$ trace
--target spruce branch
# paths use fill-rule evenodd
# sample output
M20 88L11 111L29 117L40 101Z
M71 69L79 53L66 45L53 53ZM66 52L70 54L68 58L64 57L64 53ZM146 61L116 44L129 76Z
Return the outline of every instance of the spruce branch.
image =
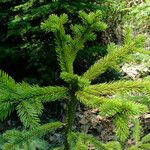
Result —
M149 143L150 141L150 134L147 134L147 135L143 137L141 141L144 143Z
M82 141L81 137L79 137L76 133L72 132L70 132L67 139L69 144L69 148L73 150L79 149L80 150L84 149L82 150L88 150L88 148L86 144Z
M0 87L1 93L7 91L5 92L17 94L16 93L14 89L16 88L16 84L14 79L12 78L7 74L1 70L0 71Z
M66 99L68 96L68 91L66 88L62 87L43 87L43 88L36 86L31 86L22 84L18 84L17 86L18 87L14 89L14 86L12 87L15 92L15 94L11 93L7 93L7 95L5 90L5 94L0 94L0 119L2 120L4 119L12 113L15 108L16 108L21 120L25 126L26 127L33 126L37 125L39 121L38 117L42 112L43 107L43 103L62 99Z
M108 98L100 97L81 91L77 91L79 92L76 92L76 96L78 100L86 106L94 108L98 108L102 103L105 99L106 99Z
M43 87L43 88L36 86L29 86L20 85L20 84L16 86L18 87L14 89L14 85L12 88L15 92L15 94L11 93L5 92L5 96L4 94L0 94L0 117L1 119L5 119L14 109L14 106L20 105L21 106L23 105L20 103L25 103L29 105L30 104L36 110L39 115L41 111L43 107L42 108L42 103L58 100L67 98L68 96L68 91L66 88L62 87ZM19 106L18 107L19 109Z
M45 22L41 24L42 29L43 29L47 32L51 31L54 33L56 40L55 39L56 47L56 51L62 72L66 72L74 74L73 73L73 63L76 57L78 51L84 48L84 45L86 41L92 41L96 39L96 34L93 32L96 31L105 30L107 26L106 25L106 24L100 21L102 15L100 11L96 11L95 13L90 13L88 14L82 11L79 12L79 17L80 17L82 21L82 25L80 24L71 25L70 27L72 31L73 35L74 36L68 35L66 34L64 24L67 23L68 19L68 16L65 14L59 16L61 17L59 17L56 15L52 14Z
M44 102L48 102L57 100L58 99L62 99L67 98L68 94L67 92L68 92L67 88L63 87L55 86L44 87L34 86L27 85L29 86L27 86L23 84L18 84L17 87L18 88L12 87L12 90L14 90L14 93L9 93L7 89L7 92L2 90L2 94L0 94L0 102L8 101L12 102L16 102L16 103L20 101L26 100L30 100L34 99L39 100L44 103ZM0 84L0 88L1 90L1 86Z
M85 141L86 141L92 144L96 149L101 150L106 150L105 145L92 136L84 133L79 133L79 135L81 138L82 139Z
M16 109L21 121L27 129L29 127L33 128L39 125L40 120L39 120L38 116L41 115L43 107L43 103L57 100L64 99L68 97L68 89L64 87L54 86L44 87L40 87L37 85L32 86L28 84L23 82L21 83L15 83L15 81L9 76L5 73L1 71L0 82L0 92L1 90L0 99L0 119L2 120L4 119L12 113L14 109Z
M115 100L110 99L103 102L103 103L100 107L100 114L107 117L112 117L113 121L115 125L115 129L116 133L117 136L120 141L124 141L128 138L129 134L129 129L128 124L129 120L131 117L135 117L144 113L148 110L146 106L141 104L126 100L122 100L114 99Z
M56 51L58 58L59 63L62 71L65 72L73 73L73 68L71 60L73 56L73 53L71 53L69 45L66 43L70 42L71 38L69 34L68 36L65 32L64 24L67 23L68 19L68 16L65 14L60 15L60 17L59 17L56 15L53 14L49 16L49 17L45 22L41 24L41 28L47 32L51 31L54 32L55 38L56 47Z
M4 100L0 100L0 120L4 120L4 119L8 117L6 116L9 116L14 110L14 102L10 101L9 102L9 98L10 97L4 96L3 97L5 100L3 101ZM7 102L6 100L6 98L8 98L7 100L8 100Z
M33 6L33 4L38 0L30 0L25 3L14 7L14 11L15 11L23 9L21 10L26 11Z
M100 112L100 115L107 117L112 117L115 127L116 134L118 138L120 141L124 141L128 138L129 134L129 131L128 122L130 118L130 117L134 117L136 116L144 113L147 112L147 108L145 105L124 99L121 100L114 97L114 98L101 97L95 96L91 94L81 91L80 91L75 94L80 102L89 107L96 108L98 108Z
M141 131L140 133L141 129L139 118L134 118L136 119L132 118L132 121L134 125L133 130L133 138L136 144L140 141L140 135Z
M150 146L150 134L145 135L141 140L137 139L140 140L134 144L136 145L133 145L127 149L130 150L149 150Z
M83 75L83 77L90 80L90 81L93 80L103 73L109 68L111 68L118 69L118 65L122 62L127 61L129 56L134 53L138 52L143 53L148 53L143 47L145 39L144 37L140 35L135 38L132 38L130 33L131 32L127 30L125 34L125 38L124 43L123 45L119 47L114 44L113 43L109 45L107 50L108 52L108 54L106 56L99 60L86 71Z
M120 80L120 81L105 83L97 84L88 86L82 89L84 90L81 91L98 96L113 95L117 93L126 93L131 92L144 93L146 93L144 92L149 93L150 85L149 81L143 80L142 82L141 80L133 81Z
M63 99L67 98L68 94L68 92L67 88L58 86L54 86L42 87L37 86L39 85L30 86L32 85L22 83L21 85L20 83L20 88L18 88L18 94L22 95L24 97L20 97L20 99L35 99L40 101L44 103L45 102L55 101L56 100Z
M4 141L5 140L8 142L4 144L2 148L4 150L14 150L18 145L20 149L24 144L32 140L33 139L38 137L39 139L42 136L55 130L64 125L62 124L64 123L59 122L55 122L53 123L48 123L44 125L42 125L38 127L33 130L26 131L26 130L21 131L15 130L5 131L7 132L3 134Z
M92 41L96 39L96 33L95 35L94 31L102 31L106 29L107 27L107 25L99 20L102 20L102 15L101 11L92 12L88 14L83 11L80 11L79 14L80 19L81 17L82 23L84 25L74 24L76 25L71 25L71 29L73 33L73 40L71 42L72 49L74 50L77 55L77 52L85 47L84 46L84 45L86 41Z
M8 101L8 100L12 102L18 102L22 100L32 99L36 99L35 98L42 101L42 102L46 102L53 101L58 99L62 99L66 98L68 93L67 92L67 88L63 87L56 86L40 87L37 85L35 85L33 86L23 82L21 83L15 83L15 82L12 78L2 71L1 70L0 83L0 90L1 92L0 97L0 101Z
M89 143L93 145L97 150L106 150L106 149L103 143L102 143L90 135L84 133L80 133L76 132L77 133L73 132L70 132L68 136L68 142L70 146L70 149L73 150L78 150L76 149L81 150L87 150L89 149L87 144L89 144Z
M19 116L21 121L23 124L25 128L29 128L30 127L32 129L38 126L39 126L40 120L38 117L39 114L38 113L36 109L33 104L28 103L30 102L26 102L22 101L24 102L20 102L18 106L16 107L18 115Z
M108 99L104 101L103 101L102 105L100 107L101 114L108 117L112 117L118 114L121 114L127 116L134 116L142 114L148 111L147 107L145 105L138 103L126 100L122 99L124 100L114 99Z
M104 102L100 107L100 114L107 117L112 117L113 121L114 121L116 134L119 139L119 140L123 141L126 140L129 135L128 129L129 131L128 122L131 117L136 117L136 116L146 112L147 111L147 107L141 104L136 103L128 101L120 100L106 100L108 101L104 101Z
M109 141L111 142L107 142L106 145L105 143L106 149L111 150L122 150L122 148L121 144L117 141Z
M128 52L127 50L129 49L130 50L132 46L131 47L128 45L125 46L120 48L115 47L115 48L114 50L114 45L112 43L110 46L109 44L109 48L113 49L113 51L110 52L104 57L99 60L86 71L83 75L83 77L90 80L90 81L93 80L103 73L110 67L116 67L116 64L123 60ZM117 67L118 69L118 66Z
M113 122L115 125L115 130L118 140L122 142L125 142L129 136L129 132L128 121L128 117L123 115L117 115L119 116L116 115L113 120Z

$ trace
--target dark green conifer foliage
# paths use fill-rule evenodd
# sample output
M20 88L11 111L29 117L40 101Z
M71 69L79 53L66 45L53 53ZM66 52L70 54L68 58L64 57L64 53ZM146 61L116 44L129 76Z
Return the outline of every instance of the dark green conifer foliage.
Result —
M143 149L149 148L150 141L150 137L148 134L140 140L139 131L140 130L138 120L133 119L141 114L145 113L147 110L147 106L139 102L133 100L129 100L124 97L122 98L116 95L128 95L134 93L143 94L149 97L150 91L150 81L148 80L127 81L123 80L114 82L91 85L91 81L95 79L109 68L119 69L119 65L127 61L133 61L132 56L135 52L150 54L143 48L145 39L142 35L133 38L130 29L126 30L124 38L124 43L120 46L111 43L108 47L108 54L103 58L99 60L93 65L81 76L74 74L73 64L78 52L83 49L87 41L93 41L97 38L95 32L106 30L107 25L101 21L102 15L100 11L86 13L80 10L79 15L81 22L80 24L71 24L70 27L72 33L68 34L65 31L65 24L68 23L68 16L65 14L58 16L54 14L50 15L48 19L41 24L41 28L47 32L53 32L55 36L56 52L61 71L60 78L66 82L66 87L62 86L50 86L46 87L32 86L26 83L17 83L5 73L1 71L0 82L0 119L3 120L8 116L16 109L19 117L25 128L23 131L11 130L3 134L4 143L2 147L3 150L16 150L20 149L27 150L35 150L36 146L31 147L31 141L35 141L42 136L55 130L60 127L64 126L64 144L59 149L72 150L88 150L88 144L90 144L98 150L119 150L124 149L124 144L119 144L125 142L129 136L129 131L128 122L131 121L135 124L134 132L133 136L135 140L135 146L128 148L131 150L137 148ZM98 108L101 115L105 117L111 117L115 126L116 137L116 141L112 141L105 144L95 139L90 135L88 135L74 131L72 127L73 127L76 111L76 106L80 102L86 106L93 108ZM59 122L49 123L41 126L39 116L42 112L43 108L43 103L48 102L55 101L57 100L63 100L66 104L66 114L64 123ZM47 149L47 146L41 148L37 147L40 149ZM46 143L42 145L47 145Z

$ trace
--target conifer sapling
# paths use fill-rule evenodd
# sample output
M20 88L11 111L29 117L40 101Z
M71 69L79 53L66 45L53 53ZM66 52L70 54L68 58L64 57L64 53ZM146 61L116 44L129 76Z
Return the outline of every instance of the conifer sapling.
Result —
M46 32L52 32L55 36L56 52L60 68L61 68L60 78L65 81L67 86L56 86L40 87L37 85L30 85L26 83L16 83L12 78L2 71L0 73L0 119L3 120L7 118L15 109L25 129L21 131L15 130L6 131L3 135L3 139L4 143L1 150L35 150L36 148L41 149L49 149L48 143L41 141L39 142L39 138L48 133L54 131L60 127L64 127L64 145L60 146L60 149L71 150L88 150L88 143L92 144L95 149L102 150L120 150L125 148L119 142L124 143L129 136L129 129L128 124L131 120L135 125L135 127L133 136L135 140L135 145L129 148L130 150L137 148L143 149L150 145L150 136L148 135L140 140L139 131L139 124L135 117L146 112L148 107L140 102L139 102L126 98L134 93L142 94L148 96L150 92L150 81L145 79L136 81L128 80L113 81L109 83L99 83L92 85L91 82L110 68L120 69L120 64L129 61L133 62L132 54L137 52L140 53L149 54L149 52L143 49L145 38L141 35L132 38L131 30L127 29L124 36L124 41L121 47L112 43L107 47L108 54L99 60L94 64L81 76L74 74L73 64L79 51L84 49L86 42L96 40L96 32L103 31L107 28L107 25L101 21L102 15L100 11L92 12L88 14L82 11L78 13L81 23L77 24L71 24L70 27L71 33L67 34L65 31L65 25L69 20L67 15L65 14L58 16L54 14L50 15L48 19L41 24L41 28ZM72 129L74 122L77 106L79 102L88 107L94 108L98 108L100 114L106 117L111 117L115 126L116 141L112 141L105 144L101 142L89 135L75 131ZM42 113L43 108L43 103L48 102L55 101L60 100L66 103L66 107L65 122L54 122L41 125L39 117ZM33 146L34 141L38 141L42 146Z

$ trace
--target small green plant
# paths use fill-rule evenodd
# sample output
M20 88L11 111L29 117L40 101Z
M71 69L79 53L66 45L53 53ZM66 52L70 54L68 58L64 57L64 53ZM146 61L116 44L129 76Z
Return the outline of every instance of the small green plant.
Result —
M81 20L81 24L75 24L70 26L70 34L65 33L65 24L68 23L68 16L65 14L58 16L54 14L50 15L48 19L41 24L41 28L47 32L53 32L55 36L56 52L61 71L60 77L66 84L66 86L57 86L39 87L37 84L32 86L26 83L17 83L10 77L2 71L0 73L0 119L3 120L11 114L15 109L19 117L25 128L23 131L13 130L7 131L2 136L3 141L2 150L35 150L36 148L41 149L49 149L49 144L43 140L39 140L40 137L61 127L63 127L64 143L57 149L74 150L88 150L88 144L90 144L98 150L120 150L125 148L125 142L129 136L129 131L128 122L132 121L135 126L134 135L137 147L141 146L144 143L149 144L150 140L149 135L148 135L140 141L139 135L136 134L139 130L137 121L133 121L135 117L146 112L148 107L140 102L123 98L116 95L130 95L137 93L148 96L150 92L150 80L144 80L130 81L123 80L107 83L92 84L91 82L110 68L118 69L120 68L120 64L126 61L132 61L132 54L137 52L147 54L149 53L143 49L145 38L140 35L133 38L130 29L126 30L124 38L124 43L120 46L113 44L108 45L108 54L90 67L84 74L80 76L74 73L73 64L78 52L83 49L87 41L92 41L96 39L96 35L95 32L104 30L108 27L105 23L101 22L102 16L101 11L92 12L88 14L82 11L78 13ZM76 111L77 106L79 102L91 108L98 108L100 115L107 117L111 117L115 126L116 137L116 141L112 141L105 144L97 140L90 135L74 131L73 128ZM41 126L39 117L42 113L43 107L43 103L55 101L57 100L61 100L67 105L66 109L65 122L55 122L42 125Z

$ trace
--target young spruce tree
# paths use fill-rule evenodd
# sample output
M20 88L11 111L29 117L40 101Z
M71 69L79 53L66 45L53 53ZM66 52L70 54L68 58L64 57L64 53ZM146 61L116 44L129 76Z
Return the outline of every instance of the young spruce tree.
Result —
M7 118L15 109L19 117L25 128L23 131L13 130L6 131L1 137L4 143L1 150L21 150L50 149L47 143L40 138L47 133L52 132L61 127L64 127L64 145L57 149L72 150L88 150L88 144L90 144L98 150L120 150L127 149L125 144L124 143L129 136L129 131L128 122L131 121L134 125L133 137L135 142L134 146L127 148L133 150L137 149L144 150L149 148L150 144L150 135L147 135L140 140L140 128L137 116L147 111L147 107L141 102L133 100L129 100L127 97L137 94L149 96L150 90L150 83L147 79L132 81L121 80L116 82L104 83L92 85L91 81L95 79L109 68L119 69L121 63L128 61L133 61L132 53L133 54L137 52L140 53L149 54L149 52L143 49L145 38L140 35L133 38L130 29L126 30L122 46L118 46L112 43L107 48L108 54L99 60L94 64L81 76L74 74L73 64L78 52L83 49L87 41L92 41L96 39L96 35L95 32L105 30L108 26L100 20L102 16L100 11L92 12L88 14L82 11L78 13L82 23L71 25L70 28L71 34L67 34L65 31L65 23L68 23L68 17L65 13L59 16L52 14L46 21L41 24L41 28L47 32L53 32L55 36L56 52L61 70L60 78L65 81L67 86L57 86L39 87L37 84L32 86L26 83L17 83L3 71L0 72L0 119L3 120ZM98 108L100 114L106 117L111 117L115 126L116 141L112 141L105 144L84 133L75 132L73 128L77 105L79 102L91 108ZM62 100L67 105L66 109L65 122L55 122L42 125L41 126L39 117L42 113L43 107L43 103L55 101L57 100Z

